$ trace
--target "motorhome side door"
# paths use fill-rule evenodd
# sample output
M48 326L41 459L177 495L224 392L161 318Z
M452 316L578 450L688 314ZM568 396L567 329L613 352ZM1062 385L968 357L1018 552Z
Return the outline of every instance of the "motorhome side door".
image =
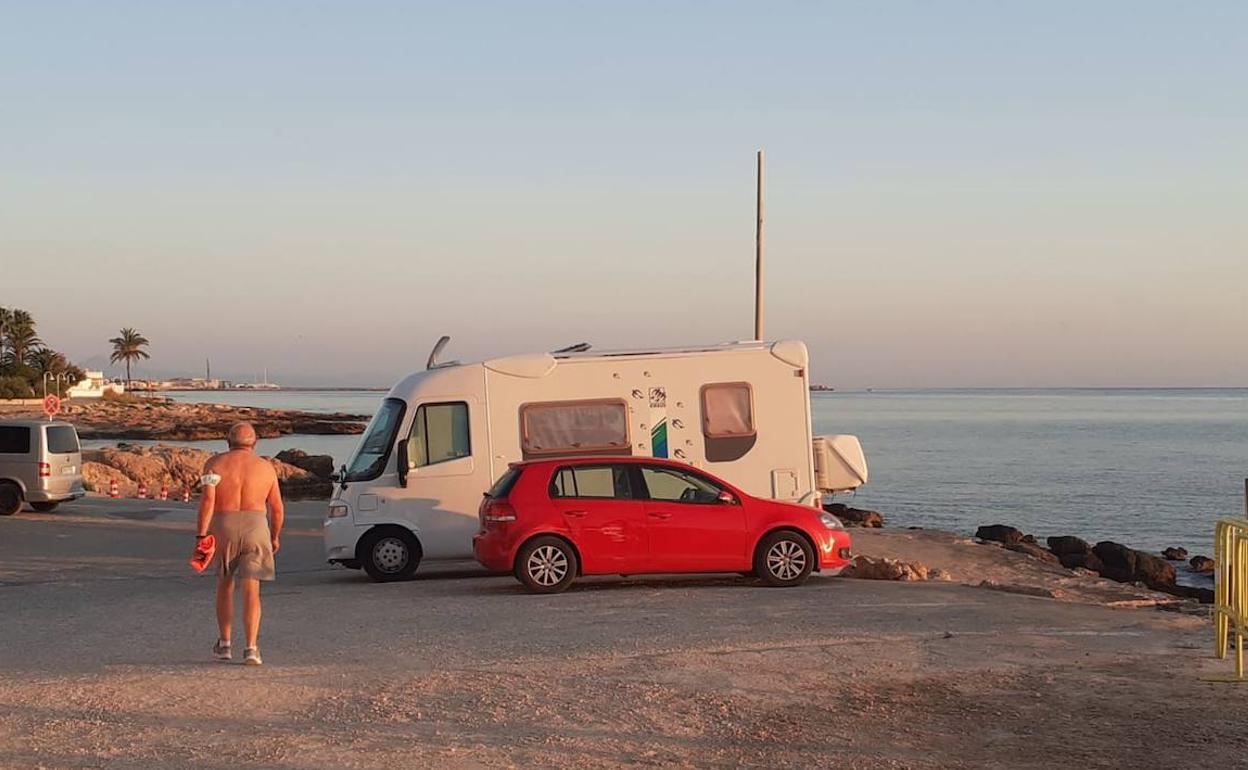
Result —
M408 433L398 438L407 445L404 451L397 452L400 463L406 454L407 466L406 484L391 491L385 505L397 506L405 520L414 521L426 557L466 557L471 555L471 538L478 526L477 511L482 492L490 485L487 441L484 426L484 416L479 402L473 397L455 397L444 399L426 399L414 405Z

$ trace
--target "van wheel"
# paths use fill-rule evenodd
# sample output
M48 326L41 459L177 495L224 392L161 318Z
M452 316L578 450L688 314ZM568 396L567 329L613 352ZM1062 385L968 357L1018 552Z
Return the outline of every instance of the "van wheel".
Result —
M362 538L358 548L360 565L373 580L379 582L390 582L410 579L418 567L421 557L421 550L418 540L410 531L397 527L384 527L371 530Z
M754 562L755 574L770 586L783 587L796 586L806 582L814 566L814 551L808 541L796 532L783 530L766 535L756 549Z
M54 511L58 507L58 502L31 502L30 505L36 512L46 513Z
M517 555L514 571L516 578L532 592L545 594L563 592L573 583L578 571L578 560L575 551L567 541L555 536L544 536L535 538L524 545Z
M11 483L5 482L0 484L0 516L7 516L15 514L21 509L22 499L20 488Z

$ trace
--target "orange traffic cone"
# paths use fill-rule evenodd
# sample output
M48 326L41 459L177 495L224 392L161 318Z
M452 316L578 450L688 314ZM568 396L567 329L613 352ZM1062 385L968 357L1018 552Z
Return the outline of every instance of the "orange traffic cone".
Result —
M168 489L166 485L162 485L159 495L159 499L162 501L168 501Z
M182 502L190 502L190 492L189 488L184 486L182 490L182 497L181 495Z
M109 490L109 497L115 499L119 497L119 489L117 481L114 477L113 479L110 479Z
M147 499L148 491L145 483L141 482L139 483L137 495L138 499Z

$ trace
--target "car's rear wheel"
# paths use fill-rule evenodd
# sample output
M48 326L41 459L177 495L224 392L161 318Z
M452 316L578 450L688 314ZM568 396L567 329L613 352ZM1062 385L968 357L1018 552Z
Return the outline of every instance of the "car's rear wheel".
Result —
M58 502L31 502L30 505L36 512L46 513L54 511L58 507Z
M15 514L21 509L22 501L21 489L14 484L7 482L0 482L0 516L7 516Z
M390 582L410 579L418 567L421 557L420 544L412 533L399 527L385 527L371 530L362 537L358 550L360 565L371 578L378 582Z
M769 534L759 544L754 559L755 573L768 585L780 587L796 586L805 582L814 568L814 551L808 541L801 535L793 531L783 530Z
M541 536L527 542L520 550L517 556L515 566L515 577L531 591L537 593L557 593L566 590L573 582L578 571L578 561L576 553L571 544L561 538L553 536Z

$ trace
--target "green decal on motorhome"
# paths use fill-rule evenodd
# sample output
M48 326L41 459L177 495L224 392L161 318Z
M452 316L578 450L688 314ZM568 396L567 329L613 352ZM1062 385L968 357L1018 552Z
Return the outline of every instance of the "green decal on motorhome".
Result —
M651 430L651 442L652 456L659 458L668 458L667 422L666 418L662 418L655 424Z

